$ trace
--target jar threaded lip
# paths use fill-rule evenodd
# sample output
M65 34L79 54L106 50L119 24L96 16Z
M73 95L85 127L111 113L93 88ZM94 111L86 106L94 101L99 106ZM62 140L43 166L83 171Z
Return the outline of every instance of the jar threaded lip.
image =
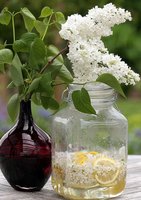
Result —
M65 99L70 102L72 99L72 97L71 96L73 91L77 90L81 90L82 87L84 87L88 92L91 99L92 104L94 104L94 106L101 105L101 104L105 104L105 105L109 104L109 105L114 103L115 102L117 98L117 94L114 89L107 85L103 83L91 82L93 83L86 83L85 85L81 84L76 84L74 83L69 85L68 90L68 98Z

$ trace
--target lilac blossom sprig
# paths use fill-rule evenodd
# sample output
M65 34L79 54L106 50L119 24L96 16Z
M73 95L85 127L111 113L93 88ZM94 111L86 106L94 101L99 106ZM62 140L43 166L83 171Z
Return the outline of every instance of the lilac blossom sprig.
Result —
M68 57L72 64L72 68L74 73L74 81L78 83L83 83L95 81L100 75L107 73L113 75L120 83L124 83L126 85L133 85L140 80L140 76L136 73L117 55L110 53L103 43L102 38L113 34L112 29L113 26L123 23L127 20L132 21L131 13L121 8L117 8L111 3L106 5L102 8L96 7L90 10L87 15L83 17L77 14L69 16L65 24L63 24L61 29L60 34L62 38L69 41L69 50Z

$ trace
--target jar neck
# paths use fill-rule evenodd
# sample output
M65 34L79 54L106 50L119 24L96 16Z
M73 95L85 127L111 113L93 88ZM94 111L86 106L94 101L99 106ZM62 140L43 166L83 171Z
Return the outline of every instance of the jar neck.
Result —
M115 102L117 98L117 95L114 89L113 89L107 85L102 83L86 83L84 87L88 92L91 100L91 104L96 108L105 108L109 106L112 106ZM84 86L81 85L71 84L68 89L68 96L67 100L68 102L72 102L72 92L76 90L82 90L80 89Z

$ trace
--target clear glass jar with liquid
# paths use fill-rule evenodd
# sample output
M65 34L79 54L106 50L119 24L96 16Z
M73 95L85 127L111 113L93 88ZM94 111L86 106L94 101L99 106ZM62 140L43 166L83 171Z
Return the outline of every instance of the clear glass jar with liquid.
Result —
M69 88L67 99L67 106L55 115L52 120L52 142L53 140L52 149L52 185L54 190L59 194L67 199L78 199L82 200L87 199L109 199L120 195L123 191L125 187L126 181L127 150L128 132L128 124L126 118L115 108L115 103L117 95L113 89L104 84L90 83L85 85L85 87L89 93L91 100L91 102L96 111L96 115L82 113L76 110L73 104L71 95L73 91L81 88L83 86L72 84Z

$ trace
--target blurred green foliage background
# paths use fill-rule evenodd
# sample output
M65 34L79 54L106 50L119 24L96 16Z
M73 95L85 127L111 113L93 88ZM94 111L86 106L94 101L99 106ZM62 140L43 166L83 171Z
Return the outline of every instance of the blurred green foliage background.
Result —
M127 62L129 66L138 73L141 74L141 0L113 0L112 3L119 7L122 7L129 10L132 14L133 20L132 22L128 22L114 28L114 35L104 39L106 46L108 47L109 51L119 55ZM20 10L21 7L28 7L32 11L35 16L39 16L42 7L47 6L51 7L57 11L61 11L67 16L75 13L79 13L85 15L88 11L90 9L96 5L101 6L107 3L109 3L112 1L104 0L50 0L0 0L0 11L5 7L7 7L11 10L15 11ZM141 82L133 88L127 88L126 91L128 96L128 100L120 101L118 102L118 106L123 113L128 118L129 124L129 154L141 154ZM47 125L48 112L47 112L40 108L37 109L34 105L33 110L37 123L45 130L47 130L48 124ZM47 45L48 44L52 43L56 45L61 49L66 44L59 36L58 32L54 29L50 30L50 34L46 40ZM1 105L0 109L0 113L4 116L0 116L0 126L1 134L7 130L12 124L9 119L7 121L7 113L3 111L3 107ZM9 44L12 39L11 27L6 27L2 25L0 27L0 43L8 40ZM17 40L19 35L23 32L22 20L17 17L16 24L16 32ZM0 77L0 86L2 81ZM4 89L6 90L6 86Z

